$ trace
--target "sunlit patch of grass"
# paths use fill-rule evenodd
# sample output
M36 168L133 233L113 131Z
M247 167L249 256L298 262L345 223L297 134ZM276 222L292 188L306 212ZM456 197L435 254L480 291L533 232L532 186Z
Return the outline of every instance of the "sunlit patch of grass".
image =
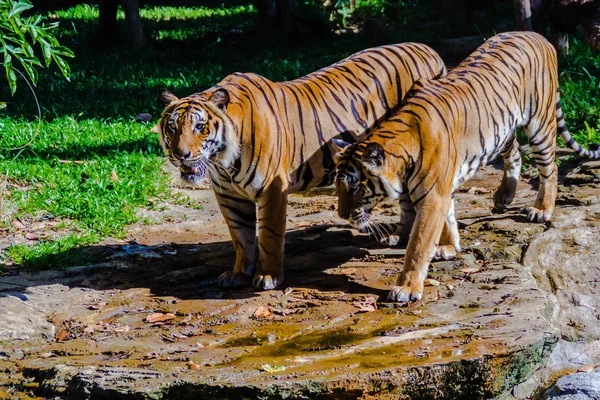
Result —
M59 261L69 264L75 261L55 256L69 248L97 241L106 236L122 237L124 226L136 221L136 208L151 206L150 199L169 197L166 174L162 173L160 166L164 163L156 136L149 132L148 126L124 122L93 120L78 120L72 117L63 117L42 125L41 134L32 137L31 124L19 119L0 119L0 130L7 134L0 136L0 170L5 172L7 178L28 184L28 190L12 191L10 199L13 209L12 216L25 220L35 220L37 215L49 215L53 218L72 220L70 230L77 232L65 237L47 242L39 242L32 246L14 246L7 252L15 262L33 265L32 259L41 266L56 266ZM30 145L20 150L5 150L31 141Z
M600 54L592 52L587 45L578 38L573 38L571 46L571 54L561 62L560 70L561 104L568 127L579 143L586 145L593 143L600 143Z

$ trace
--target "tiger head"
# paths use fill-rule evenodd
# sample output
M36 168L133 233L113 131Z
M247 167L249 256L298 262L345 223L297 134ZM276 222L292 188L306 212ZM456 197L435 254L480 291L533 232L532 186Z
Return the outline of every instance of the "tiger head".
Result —
M335 180L338 196L338 214L341 218L346 219L356 228L363 231L370 225L371 212L376 205L381 202L389 202L397 199L402 192L401 171L398 171L398 166L391 163L390 157L379 143L363 141L349 145L341 140L333 139L334 145L341 151L336 154L336 175Z
M159 96L165 107L160 122L151 130L159 135L161 146L172 164L180 169L182 179L198 185L205 176L207 171L214 163L226 168L232 165L239 153L239 145L235 140L233 121L225 114L230 99L227 89L218 88L208 97L202 94L197 94L180 99L164 89Z

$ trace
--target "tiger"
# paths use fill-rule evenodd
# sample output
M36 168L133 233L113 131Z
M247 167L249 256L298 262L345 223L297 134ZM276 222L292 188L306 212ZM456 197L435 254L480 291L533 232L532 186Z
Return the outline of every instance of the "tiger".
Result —
M523 127L539 173L539 191L534 205L525 209L529 221L548 222L553 214L557 190L557 167L555 161L556 133L581 157L600 158L600 150L591 151L581 147L568 132L560 105L556 50L543 36L532 32L508 32L493 36L444 77L434 80L419 80L414 83L398 110L369 133L363 140L352 144L336 139L336 181L339 216L359 228L369 224L373 208L380 202L400 201L402 208L400 233L409 236L403 268L388 296L388 300L405 303L421 299L430 262L434 257L449 259L461 251L460 240L454 209L454 192L484 165L492 161L499 155L503 157L504 166L501 184L493 196L495 211L501 212L514 199L522 163L515 128Z
M404 43L366 49L325 68L291 81L274 82L255 73L236 73L229 75L212 88L180 99L167 90L161 91L160 98L165 107L160 120L151 130L159 135L161 145L170 162L180 169L182 180L198 185L207 173L217 201L230 233L235 253L234 267L219 276L218 284L223 287L237 288L252 285L258 289L274 289L283 282L283 256L288 194L333 183L335 168L333 157L336 150L329 139L336 137L352 142L357 141L394 110L416 79L430 79L446 75L446 68L440 56L428 46L416 43Z

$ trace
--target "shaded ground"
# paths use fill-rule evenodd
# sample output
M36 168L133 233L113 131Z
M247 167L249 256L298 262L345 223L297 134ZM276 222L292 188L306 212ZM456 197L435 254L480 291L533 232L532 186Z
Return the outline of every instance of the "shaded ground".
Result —
M597 291L598 268L593 261L600 227L600 165L591 162L581 167L564 169L555 220L548 226L526 222L519 210L535 200L535 179L523 178L515 203L502 215L490 213L492 193L500 182L500 170L486 167L457 194L457 213L465 252L453 261L433 263L423 300L406 308L383 301L403 263L404 249L382 247L374 237L356 232L336 216L335 199L329 189L291 196L286 241L285 283L281 289L267 292L222 290L216 286L217 277L233 265L234 256L227 231L210 190L181 190L202 204L202 211L167 204L164 211L147 213L146 218L159 224L131 226L127 242L109 240L89 250L104 263L30 275L13 270L0 278L0 397L57 396L68 398L298 398L457 398L528 397L548 383L552 375L567 368L559 360L547 375L539 368L547 366L556 343L583 341L595 345L600 338ZM380 220L391 223L399 218L397 206L380 209ZM18 236L4 237L4 241L27 240L25 230ZM565 355L571 362L593 363L592 351L586 361Z

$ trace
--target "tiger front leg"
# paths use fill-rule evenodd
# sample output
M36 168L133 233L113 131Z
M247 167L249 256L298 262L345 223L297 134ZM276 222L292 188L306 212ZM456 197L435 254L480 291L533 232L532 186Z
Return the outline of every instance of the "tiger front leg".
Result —
M216 198L229 229L236 255L236 260L233 270L225 272L218 278L219 285L223 287L245 287L250 285L255 266L256 236L256 205L254 202L228 195L226 197L215 192Z
M396 284L391 290L387 300L405 303L422 299L423 292L423 283L427 275L429 265L436 251L438 240L442 232L450 206L450 195L444 196L431 191L417 207L417 213L413 229L410 237L405 259L403 270L397 279Z
M287 191L282 184L275 182L270 185L264 191L258 202L258 219L259 261L253 279L253 286L258 289L269 290L274 289L280 285L283 281L283 260L284 240L286 225Z
M416 214L412 201L405 189L404 191L399 197L399 201L401 209L401 217L400 222L393 234L384 239L384 243L390 246L400 246L405 245L408 243L410 235L414 222Z
M439 259L448 260L454 259L458 253L462 251L460 244L460 237L454 210L454 199L452 199L441 236L440 235L439 245L436 249L434 259L439 260Z

